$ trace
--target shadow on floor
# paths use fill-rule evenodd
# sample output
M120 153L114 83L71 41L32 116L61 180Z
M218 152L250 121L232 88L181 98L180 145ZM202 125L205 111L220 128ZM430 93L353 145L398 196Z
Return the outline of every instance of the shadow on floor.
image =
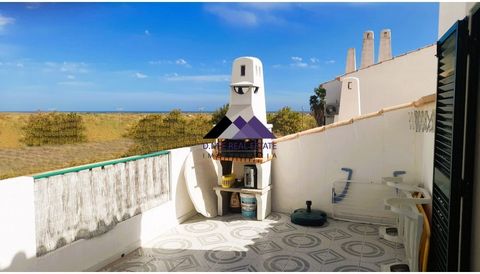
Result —
M149 271L174 272L209 271L248 272L265 271L269 272L294 271L379 271L382 264L404 261L404 247L386 241L378 237L378 226L374 225L331 220L323 227L303 227L291 223L288 215L280 213L272 213L265 221L259 221L243 218L239 213L208 219L198 215L178 226L123 258L106 267L101 271Z

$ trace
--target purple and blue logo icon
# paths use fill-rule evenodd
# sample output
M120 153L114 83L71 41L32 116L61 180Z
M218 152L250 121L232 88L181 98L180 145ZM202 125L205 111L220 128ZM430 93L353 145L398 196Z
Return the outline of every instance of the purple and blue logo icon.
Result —
M215 138L230 139L275 139L274 134L259 120L254 116L247 122L245 119L239 116L232 122L229 118L225 116L221 121L214 126L204 137L204 139L217 139Z

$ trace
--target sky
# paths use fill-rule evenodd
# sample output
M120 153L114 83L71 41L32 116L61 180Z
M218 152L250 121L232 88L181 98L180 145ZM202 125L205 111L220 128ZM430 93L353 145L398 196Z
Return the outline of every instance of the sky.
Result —
M229 96L229 83L232 61L239 56L256 56L263 62L267 110L274 111L288 105L296 110L309 110L308 100L315 87L344 73L347 48L355 47L359 65L363 31L374 30L376 39L382 29L389 28L392 32L392 51L395 56L436 42L438 25L438 3L46 3L0 3L0 111L34 111L38 110L79 111L166 111L177 108L187 111L211 111L228 102ZM379 39L375 40L375 48L377 52Z

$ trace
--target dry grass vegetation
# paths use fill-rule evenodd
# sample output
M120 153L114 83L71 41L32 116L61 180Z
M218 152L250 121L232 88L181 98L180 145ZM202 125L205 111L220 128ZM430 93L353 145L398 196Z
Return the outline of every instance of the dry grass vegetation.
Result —
M129 151L129 154L143 154L163 150L194 145L212 141L203 139L203 136L211 129L213 125L210 121L211 115L204 114L184 115L178 110L173 110L167 115L162 115L154 114L145 116L135 125L128 130L126 136L134 140L135 144Z
M17 148L0 148L0 179L43 172L47 171L90 163L118 158L124 155L128 149L133 145L133 141L126 139L117 139L119 140L96 142L92 142L77 144L56 145L34 146L30 147L26 146Z
M66 123L56 124L52 122L46 126L51 128L48 134L55 136L59 140L66 136L73 140L58 142L62 145L53 145L51 141L40 141L34 138L39 130L32 131L33 124L41 130L41 125L45 126L45 120L51 118L53 114L41 114L48 118L37 120L40 114L22 113L0 113L0 179L43 172L68 167L113 159L122 157L209 142L202 137L212 128L212 115L199 113L193 114L186 114L175 110L167 114L96 113L79 113L80 121L75 117L58 118ZM303 114L301 121L301 130L313 127L311 115ZM77 137L68 134L58 133L67 129L71 131L80 130L83 137L75 139ZM290 123L300 123L297 116ZM274 133L278 136L284 135L283 131ZM29 121L32 123L29 128ZM26 141L30 138L30 142Z
M211 114L187 114L177 113L176 118L169 114L141 114L119 113L83 113L77 114L82 120L84 140L75 139L75 141L62 141L63 145L54 145L41 141L45 136L34 138L35 134L39 135L38 130L32 132L31 127L41 125L53 128L47 135L57 136L61 132L71 128L72 122L65 120L63 129L54 123L44 124L52 114L10 113L0 113L0 179L43 172L56 169L102 161L144 153L190 145L202 142L203 136L211 126L209 122ZM156 127L147 122L152 119L148 117L157 117L161 122L166 121L171 125L178 124L170 128L162 127ZM39 119L39 115L49 116L45 119ZM140 120L146 120L147 123L139 124ZM136 136L131 132L137 132Z
M28 146L59 145L81 143L85 141L86 137L84 132L85 130L82 117L75 113L65 113L52 112L48 113L37 113L29 116L27 124L22 128L24 134L20 141L24 143Z

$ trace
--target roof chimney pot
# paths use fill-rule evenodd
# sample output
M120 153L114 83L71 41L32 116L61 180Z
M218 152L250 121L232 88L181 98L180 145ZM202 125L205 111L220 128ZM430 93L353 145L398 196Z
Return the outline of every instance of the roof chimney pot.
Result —
M392 59L391 39L391 30L389 29L385 29L381 31L379 50L378 62L381 62L387 60Z
M361 68L364 68L374 64L374 35L373 31L365 31L363 35L362 51L361 58Z
M347 52L347 59L345 73L349 73L355 71L356 69L356 63L355 48L349 48Z

